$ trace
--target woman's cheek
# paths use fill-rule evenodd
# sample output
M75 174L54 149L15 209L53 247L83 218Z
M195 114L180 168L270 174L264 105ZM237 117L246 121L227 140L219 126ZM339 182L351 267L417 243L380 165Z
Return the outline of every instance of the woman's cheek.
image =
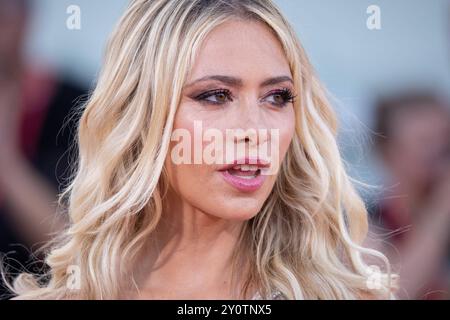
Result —
M284 158L285 153L286 153L293 138L295 130L295 125L293 124L289 125L291 126L286 127L286 128L281 135L280 140L280 153Z

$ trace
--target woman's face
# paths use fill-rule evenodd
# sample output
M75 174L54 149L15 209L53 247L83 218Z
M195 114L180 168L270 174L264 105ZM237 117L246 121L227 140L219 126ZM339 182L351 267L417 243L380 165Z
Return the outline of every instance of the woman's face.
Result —
M214 29L203 43L182 93L182 97L174 120L174 132L182 132L177 139L173 138L166 164L172 194L188 204L206 214L219 218L241 220L250 219L259 212L275 184L277 167L285 155L294 134L295 120L292 100L296 95L289 66L281 46L275 37L265 25L253 22L230 21ZM179 161L183 156L185 161Z

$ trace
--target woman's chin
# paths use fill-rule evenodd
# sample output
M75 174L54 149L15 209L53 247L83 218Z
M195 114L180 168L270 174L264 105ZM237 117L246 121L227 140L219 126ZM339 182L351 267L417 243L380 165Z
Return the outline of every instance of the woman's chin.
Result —
M241 221L249 220L258 214L262 207L263 202L261 200L249 198L245 199L229 199L224 200L225 205L223 205L221 210L220 215L227 219Z

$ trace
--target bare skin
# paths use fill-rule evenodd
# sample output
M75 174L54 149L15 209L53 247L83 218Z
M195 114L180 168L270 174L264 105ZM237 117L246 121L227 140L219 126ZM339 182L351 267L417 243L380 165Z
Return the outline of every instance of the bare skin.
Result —
M269 175L258 190L250 192L241 192L226 182L219 171L220 164L175 165L169 157L166 162L170 185L161 223L155 234L155 243L149 246L148 254L135 272L139 293L131 298L144 299L239 299L241 283L235 284L231 282L230 259L243 224L258 213L274 186L276 175ZM288 102L283 106L273 104L280 99L272 91L287 88L294 92L293 84L288 80L262 87L261 83L268 78L283 76L292 77L289 66L280 44L264 25L234 20L217 27L204 42L183 92L183 96L176 115L174 128L185 128L192 133L194 120L202 120L204 129L215 128L224 132L226 128L256 128L279 128L279 158L284 157L294 134L294 117L293 102ZM216 105L198 101L193 98L202 92L224 88L231 91L232 101L221 95L209 96L207 100L223 103ZM211 75L224 75L242 79L242 86L234 86L215 80L203 81L190 85L194 80ZM271 143L262 139L251 141L245 137L235 137L235 144L245 143L249 149L254 144ZM246 270L240 270L244 276Z

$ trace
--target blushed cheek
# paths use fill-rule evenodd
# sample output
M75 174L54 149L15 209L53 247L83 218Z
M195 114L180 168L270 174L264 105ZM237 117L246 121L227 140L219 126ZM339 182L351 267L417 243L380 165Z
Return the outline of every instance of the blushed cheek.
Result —
M282 161L289 147L295 133L295 121L293 121L294 115L288 119L285 119L284 124L284 126L281 126L280 133L279 143L280 147L279 146L280 156L280 161Z
M292 125L290 129L292 130L286 131L286 132L283 138L283 142L282 142L284 149L285 154L292 140L294 135L295 129L294 125Z
M174 123L174 129L183 129L188 135L190 137L185 145L189 146L190 150L190 157L184 158L189 163L176 163L173 161L173 157L178 155L178 152L173 152L174 146L180 143L180 141L172 142L166 162L167 170L169 174L169 181L173 188L183 195L195 198L195 194L200 193L204 196L205 190L205 186L211 178L211 175L213 170L210 165L204 163L202 156L203 152L207 143L201 140L205 129L198 131L195 130L194 123L190 117L186 118L184 114L184 117L178 117ZM196 137L200 137L200 141L195 141ZM201 147L197 144L200 143Z

